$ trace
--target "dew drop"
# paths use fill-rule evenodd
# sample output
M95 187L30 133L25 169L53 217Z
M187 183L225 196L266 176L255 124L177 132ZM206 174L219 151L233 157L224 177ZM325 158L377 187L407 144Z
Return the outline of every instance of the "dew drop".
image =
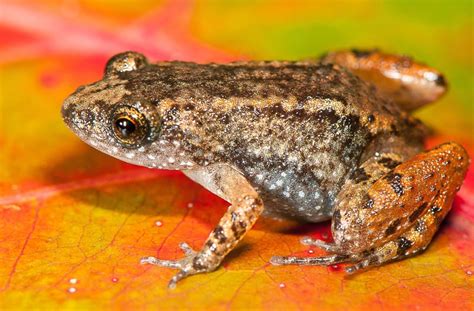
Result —
M77 284L78 280L75 278L71 278L69 281L70 284Z
M308 252L310 254L314 254L314 250L313 249L309 249Z
M116 277L114 277L110 280L115 283L118 282L119 279Z
M470 276L473 275L473 271L469 270L468 271L467 269L466 274Z
M74 287L70 287L68 290L69 293L74 293L78 290Z
M161 227L163 225L162 221L159 220L155 222L155 225L159 227Z
M189 208L193 208L194 206L194 204L192 203L188 203L187 206Z
M284 283L280 283L279 286L281 288L285 288L286 286L286 284Z

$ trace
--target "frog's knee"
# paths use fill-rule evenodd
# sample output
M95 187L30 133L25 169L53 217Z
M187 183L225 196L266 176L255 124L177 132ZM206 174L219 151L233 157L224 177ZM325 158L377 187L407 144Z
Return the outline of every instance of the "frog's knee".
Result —
M384 53L377 50L365 50L351 49L353 50L338 51L330 53L322 57L321 62L327 62L336 63L350 70L360 78L375 85L387 98L392 98L403 110L413 110L424 105L435 101L447 92L447 84L443 75L437 70L414 60L407 56Z

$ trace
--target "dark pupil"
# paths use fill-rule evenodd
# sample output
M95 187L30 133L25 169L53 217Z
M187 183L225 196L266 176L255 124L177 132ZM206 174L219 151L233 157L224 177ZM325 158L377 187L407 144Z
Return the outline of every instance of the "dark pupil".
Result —
M128 137L134 133L136 129L134 122L129 119L125 118L119 118L115 123L117 129L119 130L123 137L127 138Z

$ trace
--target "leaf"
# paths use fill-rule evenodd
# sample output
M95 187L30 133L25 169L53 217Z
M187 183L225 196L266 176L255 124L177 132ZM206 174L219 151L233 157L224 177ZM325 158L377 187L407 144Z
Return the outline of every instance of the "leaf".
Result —
M474 251L474 175L472 166L447 221L428 250L421 255L349 277L342 270L342 266L322 267L273 267L268 262L272 255L322 255L323 251L298 244L304 234L330 240L329 223L309 225L261 219L240 245L226 259L222 267L213 273L194 276L179 284L176 290L169 291L165 285L176 271L139 265L141 256L153 255L165 258L179 257L178 242L185 241L198 249L226 209L227 204L177 172L150 170L122 163L87 147L63 125L59 113L61 100L77 86L100 78L105 60L119 50L138 49L154 59L224 60L235 58L197 41L189 33L190 3L178 1L162 5L155 10L144 2L143 10L117 5L114 9L96 4L98 15L92 13L94 6L84 5L84 10L63 7L67 14L52 5L49 10L43 4L2 2L0 8L5 13L0 21L1 105L0 158L0 309L47 309L58 308L81 309L174 309L178 308L247 309L259 308L272 309L393 309L468 310L474 308ZM457 140L468 148L472 156L474 148L471 134L453 136L438 136L429 142L431 146L447 140ZM436 115L427 114L427 122L443 133L443 125ZM462 112L454 116L461 120ZM149 13L140 18L145 9ZM456 94L456 83L451 93Z

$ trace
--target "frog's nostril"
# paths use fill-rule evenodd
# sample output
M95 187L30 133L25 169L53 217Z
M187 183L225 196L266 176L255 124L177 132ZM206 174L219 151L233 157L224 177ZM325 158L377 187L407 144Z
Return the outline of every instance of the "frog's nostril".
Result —
M61 113L64 121L68 124L69 124L69 120L72 118L75 113L75 111L76 105L71 103L66 100L63 104L61 108Z
M88 130L92 128L94 123L95 118L95 114L91 110L87 109L77 109L77 107L73 107L72 109L67 108L65 120L69 127L73 127L80 130Z

